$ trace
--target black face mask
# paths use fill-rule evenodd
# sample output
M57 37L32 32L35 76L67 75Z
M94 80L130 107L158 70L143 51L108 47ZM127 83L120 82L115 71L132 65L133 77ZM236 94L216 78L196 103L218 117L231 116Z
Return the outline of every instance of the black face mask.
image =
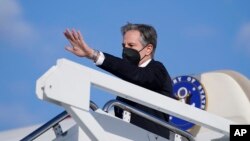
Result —
M136 49L128 48L124 47L123 49L122 56L124 60L126 60L135 65L138 65L140 61L141 60L143 59L146 55L141 59L140 57L140 56L139 52L143 50L144 48L139 51L135 50Z

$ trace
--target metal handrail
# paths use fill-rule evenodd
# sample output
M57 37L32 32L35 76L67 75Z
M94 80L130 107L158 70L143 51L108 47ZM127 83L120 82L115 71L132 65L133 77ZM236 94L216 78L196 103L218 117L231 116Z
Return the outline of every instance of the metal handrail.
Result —
M37 129L19 141L32 141L44 133L48 130L57 125L58 123L67 118L71 116L66 112L68 111L63 111L63 112L59 114L55 117ZM98 106L92 101L90 101L90 108L94 111L98 109Z
M96 104L92 101L90 101L90 108L94 111L95 111L100 107L96 106L98 105Z
M125 110L127 110L138 115L143 117L151 121L163 126L171 131L180 135L186 138L190 141L195 141L193 135L188 132L182 130L178 128L171 125L165 121L162 120L152 115L146 113L140 110L126 104L117 100L110 100L103 106L103 110L108 113L109 110L114 106L116 106Z

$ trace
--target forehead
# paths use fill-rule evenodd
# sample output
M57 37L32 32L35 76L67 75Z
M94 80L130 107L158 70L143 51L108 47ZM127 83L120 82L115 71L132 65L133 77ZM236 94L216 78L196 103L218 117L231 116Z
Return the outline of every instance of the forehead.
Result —
M123 41L126 42L139 42L140 40L140 32L136 30L130 30L126 32L123 38Z

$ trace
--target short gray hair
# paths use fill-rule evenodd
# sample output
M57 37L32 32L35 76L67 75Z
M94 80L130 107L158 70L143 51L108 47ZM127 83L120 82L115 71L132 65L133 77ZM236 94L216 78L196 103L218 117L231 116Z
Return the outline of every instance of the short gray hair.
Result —
M157 45L157 33L154 27L146 24L137 24L127 23L127 24L121 27L121 31L123 36L124 36L126 32L132 30L136 30L140 32L141 36L141 42L145 47L148 44L152 44L153 46L153 51L154 53Z

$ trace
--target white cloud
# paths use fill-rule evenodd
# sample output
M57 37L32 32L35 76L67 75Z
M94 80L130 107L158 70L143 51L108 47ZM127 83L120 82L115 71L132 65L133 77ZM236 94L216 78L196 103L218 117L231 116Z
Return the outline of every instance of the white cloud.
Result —
M34 31L32 27L24 18L22 14L22 9L18 2L15 0L1 0L0 3L0 41L12 44L17 45L20 43L28 41L34 36Z
M182 31L182 35L187 38L196 39L205 39L213 37L217 34L217 32L214 28L204 25L199 25L195 26L189 27L185 29Z
M250 53L250 22L248 23L246 23L241 26L237 35L237 47L241 48L241 49L245 50Z

